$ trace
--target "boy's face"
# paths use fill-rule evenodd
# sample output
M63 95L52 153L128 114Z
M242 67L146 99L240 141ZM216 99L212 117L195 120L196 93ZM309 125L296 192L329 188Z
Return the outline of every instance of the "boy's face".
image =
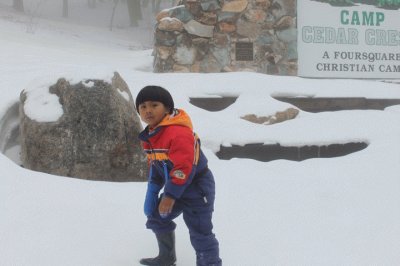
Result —
M169 109L162 103L157 101L147 101L142 103L138 106L138 107L141 120L147 124L152 128L159 124L165 116L165 115L169 113Z

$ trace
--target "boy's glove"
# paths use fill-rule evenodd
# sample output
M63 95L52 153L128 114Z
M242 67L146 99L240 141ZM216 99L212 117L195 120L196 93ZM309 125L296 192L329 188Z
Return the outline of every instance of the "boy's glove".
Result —
M148 185L145 199L144 206L144 212L146 216L150 216L157 207L158 201L158 194L162 187L154 183L149 182Z

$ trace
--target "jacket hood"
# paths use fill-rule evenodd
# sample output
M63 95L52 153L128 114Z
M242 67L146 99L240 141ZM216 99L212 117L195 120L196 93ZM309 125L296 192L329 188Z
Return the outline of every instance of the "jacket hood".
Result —
M167 114L159 124L154 128L149 128L149 126L146 127L138 136L140 140L144 141L148 141L148 137L149 138L157 134L163 126L167 126L174 125L183 126L189 128L193 131L193 128L191 120L189 116L184 110L180 109L174 109L172 113L173 114Z
M193 126L190 118L188 114L182 109L174 109L173 113L171 114L166 115L164 118L154 129L159 127L162 126L176 125L183 126L187 127L193 130Z

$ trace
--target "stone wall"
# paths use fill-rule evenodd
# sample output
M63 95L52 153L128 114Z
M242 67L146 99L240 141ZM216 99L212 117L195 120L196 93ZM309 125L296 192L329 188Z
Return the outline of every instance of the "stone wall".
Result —
M178 6L161 11L157 16L157 23L155 32L154 67L154 72L203 72L207 73L214 72L251 71L270 74L289 75L297 75L297 51L296 0L181 0Z

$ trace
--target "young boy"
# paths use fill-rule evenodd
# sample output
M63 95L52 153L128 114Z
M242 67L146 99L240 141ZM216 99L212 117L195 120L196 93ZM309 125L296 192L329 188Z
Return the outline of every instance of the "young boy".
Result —
M138 94L136 100L136 108L141 118L147 125L145 129L139 136L148 159L149 165L149 171L148 186L145 200L144 209L147 219L146 227L155 233L159 249L158 257L141 259L139 263L143 265L174 266L176 261L174 231L177 225L172 221L183 212L183 218L189 230L191 243L196 252L197 266L221 266L222 262L219 256L219 244L212 231L212 213L214 209L215 185L213 176L207 165L207 160L200 148L200 142L197 136L193 131L192 124L189 116L182 109L174 109L174 102L169 92L160 86L146 86ZM159 197L159 191L164 189Z

